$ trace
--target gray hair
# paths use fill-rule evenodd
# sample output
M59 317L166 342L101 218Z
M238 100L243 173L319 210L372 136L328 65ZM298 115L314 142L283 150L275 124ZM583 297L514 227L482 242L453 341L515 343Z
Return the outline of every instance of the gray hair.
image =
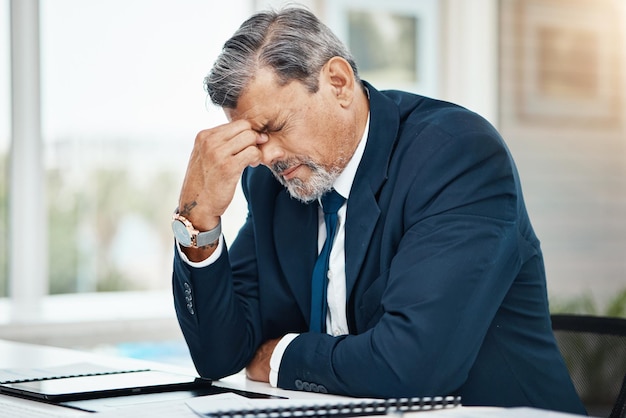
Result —
M351 66L356 80L360 83L355 61L343 43L312 13L306 9L291 7L278 11L268 11L257 13L243 23L235 33L224 45L222 51L211 70L204 80L204 84L212 102L218 106L235 109L243 91L258 69L266 67L272 69L277 77L278 85L285 85L294 80L302 82L312 94L318 91L319 83L318 76L323 66L332 58L336 56L346 59Z

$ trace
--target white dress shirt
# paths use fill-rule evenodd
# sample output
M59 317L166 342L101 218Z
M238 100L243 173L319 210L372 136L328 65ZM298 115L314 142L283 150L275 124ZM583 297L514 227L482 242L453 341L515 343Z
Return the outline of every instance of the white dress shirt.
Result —
M336 237L331 249L328 275L326 333L335 336L348 334L346 310L345 244L345 224L347 205L347 200L338 211L338 220ZM352 185L366 145L369 128L369 114L368 116L365 131L353 155L345 168L333 184L333 188L343 197L348 199ZM275 348L270 361L270 384L276 388L278 380L278 373L283 354L290 342L298 336L298 334L287 334L279 342ZM323 211L320 204L318 215L318 253L321 252L326 236L326 231Z
M346 311L345 243L345 224L347 203L344 203L337 213L338 217L337 233L330 253L328 277L326 332L331 335L336 336L348 334L348 329ZM368 116L365 131L353 155L345 168L333 184L333 188L343 197L348 199L352 185L366 145L370 121ZM283 354L290 342L300 334L287 334L279 342L275 348L270 361L270 384L276 388L278 380L278 373ZM191 262L177 245L179 253L183 261L193 267L202 267L210 265L218 259L224 248L223 236L221 236L216 249L210 257L200 262ZM320 204L318 215L318 254L321 250L326 238L326 231L323 211Z

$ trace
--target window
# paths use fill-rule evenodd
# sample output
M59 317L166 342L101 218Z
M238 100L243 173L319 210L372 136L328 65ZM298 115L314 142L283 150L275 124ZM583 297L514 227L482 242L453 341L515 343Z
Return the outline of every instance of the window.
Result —
M224 42L255 7L264 9L266 1L232 0L227 7L206 0L39 0L43 162L46 196L44 210L48 225L45 254L41 255L47 267L45 293L60 294L119 290L169 289L173 245L169 224L196 132L225 121L220 109L206 104L202 81ZM439 62L447 62L447 69L437 80L447 97L458 103L482 104L496 88L500 91L498 124L519 165L529 208L546 254L550 295L574 299L589 287L604 300L623 290L625 228L624 217L624 119L624 67L624 6L617 0L598 1L599 19L586 19L585 8L570 11L576 19L564 19L558 2L508 0L464 10L435 7L445 19L429 15L414 20L418 40L426 22L450 24L432 27L457 40L453 51L451 38L433 50L434 58L415 65L417 80L429 68L439 75ZM590 107L552 106L545 112L542 106L561 95L567 77L557 77L561 70L571 71L571 66L553 66L555 50L575 59L563 45L576 45L591 35L601 41L602 49L586 48L610 59L616 53L617 65L600 60L586 62L581 68L597 68L590 74L617 73L619 82L606 84L612 77L597 78L605 84L591 83L568 90L563 98L570 104L599 91ZM11 137L11 95L0 95L0 297L9 296L8 177L9 156ZM0 90L10 91L10 0L0 0ZM345 8L360 1L304 2L324 6L323 18L350 44ZM223 220L226 240L233 239L247 209L240 195ZM581 108L608 112L611 124L579 126ZM499 9L501 34L485 30L476 38L465 24L488 28ZM490 44L500 42L499 74L491 78ZM519 71L534 62L538 81ZM401 11L417 7L415 2L398 0L384 5L403 4ZM572 118L565 125L545 124L565 116ZM524 29L536 37L517 39ZM525 14L516 13L516 5L524 5ZM542 39L541 49L527 47ZM618 106L604 106L616 97ZM538 60L543 49L548 60ZM494 15L479 13L487 7Z
M10 94L4 94L0 96L0 298L5 297L8 292L8 254L7 250L8 246L7 194L8 184L7 174L8 170L8 152L10 133ZM0 0L0 91L10 92L10 55L9 32L9 0Z
M215 35L221 26L210 18L214 13L208 1L159 2L139 0L127 1L91 0L42 0L41 5L42 102L42 124L46 169L49 229L49 293L62 293L165 288L169 284L172 242L168 219L174 207L189 153L196 132L217 123L221 115L217 110L206 111L202 80L220 46L210 44L225 37ZM219 19L226 30L228 19Z
M220 8L220 19L215 19L215 4L204 0L187 0L176 2L144 0L40 0L41 113L42 117L43 168L45 173L48 267L47 294L104 291L166 289L169 285L173 244L169 224L196 132L225 121L221 110L210 105L206 107L202 81L225 40L249 13L246 0L237 0L228 8ZM7 185L6 170L10 133L8 97L2 96L0 106L0 149L2 172L0 179L0 297L8 294L6 212ZM2 48L0 82L9 87L9 0L2 0L0 43L8 47ZM224 226L225 232L233 236L241 219L236 217Z

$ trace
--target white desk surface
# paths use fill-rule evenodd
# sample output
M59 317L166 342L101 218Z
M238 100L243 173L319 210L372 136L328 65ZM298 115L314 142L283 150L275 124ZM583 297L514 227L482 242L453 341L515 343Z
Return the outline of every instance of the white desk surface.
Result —
M91 416L104 418L113 417L156 418L160 417L199 418L186 404L188 397L181 398L173 394L171 398L160 396L158 401L151 395L130 396L122 398L113 398L105 411L94 413L32 401L0 394L0 418L22 417L64 417ZM0 339L0 369L30 368L37 367L55 367L83 362L87 362L115 367L126 367L130 368L149 367L165 370L170 370L195 375L195 371L130 359L111 357L73 350L20 343ZM571 415L528 408L513 408L509 409L497 408L458 407L450 409L427 412L428 416L447 417L507 417L520 418L524 417L557 418L576 417ZM248 380L242 372L219 381L214 384L224 387L262 393L285 396L291 399L318 399L322 401L331 401L338 398L331 395L316 394L298 391L289 391L273 388L267 384ZM423 411L406 415L420 414L413 418L424 416Z

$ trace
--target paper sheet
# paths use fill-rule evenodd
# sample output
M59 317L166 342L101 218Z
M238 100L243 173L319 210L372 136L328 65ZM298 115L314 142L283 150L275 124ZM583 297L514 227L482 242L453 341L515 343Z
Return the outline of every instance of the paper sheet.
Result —
M187 403L199 399L203 400L198 404L202 405L219 404L226 402L233 402L236 400L247 400L247 398L231 393L225 393L223 394L209 395L196 398L153 402L143 402L139 404L117 408L91 415L95 418L150 418L165 417L188 418L197 418L198 416Z
M0 396L0 416L4 418L61 418L81 416L87 414L80 411L43 403L40 403L7 396Z

